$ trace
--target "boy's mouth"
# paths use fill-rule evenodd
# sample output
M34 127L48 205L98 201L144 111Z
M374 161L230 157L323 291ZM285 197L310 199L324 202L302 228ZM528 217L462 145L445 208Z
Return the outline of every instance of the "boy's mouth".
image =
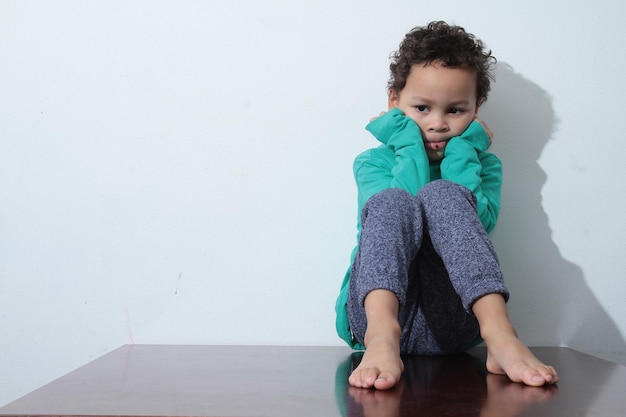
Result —
M432 150L435 151L443 149L446 145L448 141L444 140L442 141L431 141L433 142L428 141L424 141L425 148L428 150Z

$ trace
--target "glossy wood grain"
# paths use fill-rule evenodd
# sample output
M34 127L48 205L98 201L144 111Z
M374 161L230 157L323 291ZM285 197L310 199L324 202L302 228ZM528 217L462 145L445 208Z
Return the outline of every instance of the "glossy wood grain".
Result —
M477 348L467 354L445 357L405 357L405 371L401 384L390 392L349 388L346 378L360 359L360 355L342 347L167 346L163 345L126 345L1 408L0 416L262 416L370 417L489 416L575 417L579 416L614 417L626 415L626 367L608 362L564 348L533 348L534 352L545 361L556 366L561 377L558 386L534 388L511 382L504 376L487 374L484 367L485 349Z

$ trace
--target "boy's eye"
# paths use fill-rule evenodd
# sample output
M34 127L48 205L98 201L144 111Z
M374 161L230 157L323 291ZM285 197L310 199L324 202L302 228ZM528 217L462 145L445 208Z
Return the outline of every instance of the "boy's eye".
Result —
M454 114L459 114L463 112L463 110L455 107L456 108L451 108L449 111L449 113Z
M427 111L428 107L424 105L419 105L417 106L414 107L420 112L424 112Z

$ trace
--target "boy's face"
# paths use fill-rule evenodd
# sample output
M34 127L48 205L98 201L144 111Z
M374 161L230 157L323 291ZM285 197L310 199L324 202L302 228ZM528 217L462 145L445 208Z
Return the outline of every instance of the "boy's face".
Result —
M435 62L427 65L413 65L404 88L400 92L390 91L389 96L389 108L398 107L419 126L428 156L431 161L438 161L443 158L445 147L450 139L461 134L469 125L476 115L478 109L476 92L477 84L475 72L462 68L449 68Z

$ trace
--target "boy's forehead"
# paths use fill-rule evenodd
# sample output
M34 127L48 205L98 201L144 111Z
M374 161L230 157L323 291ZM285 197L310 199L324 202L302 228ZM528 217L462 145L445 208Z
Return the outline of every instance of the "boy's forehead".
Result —
M409 74L405 88L409 94L419 96L421 92L444 91L451 94L455 93L465 97L469 94L476 95L477 87L477 76L476 72L464 67L447 67L440 64L432 63L434 64L417 64L413 65Z

